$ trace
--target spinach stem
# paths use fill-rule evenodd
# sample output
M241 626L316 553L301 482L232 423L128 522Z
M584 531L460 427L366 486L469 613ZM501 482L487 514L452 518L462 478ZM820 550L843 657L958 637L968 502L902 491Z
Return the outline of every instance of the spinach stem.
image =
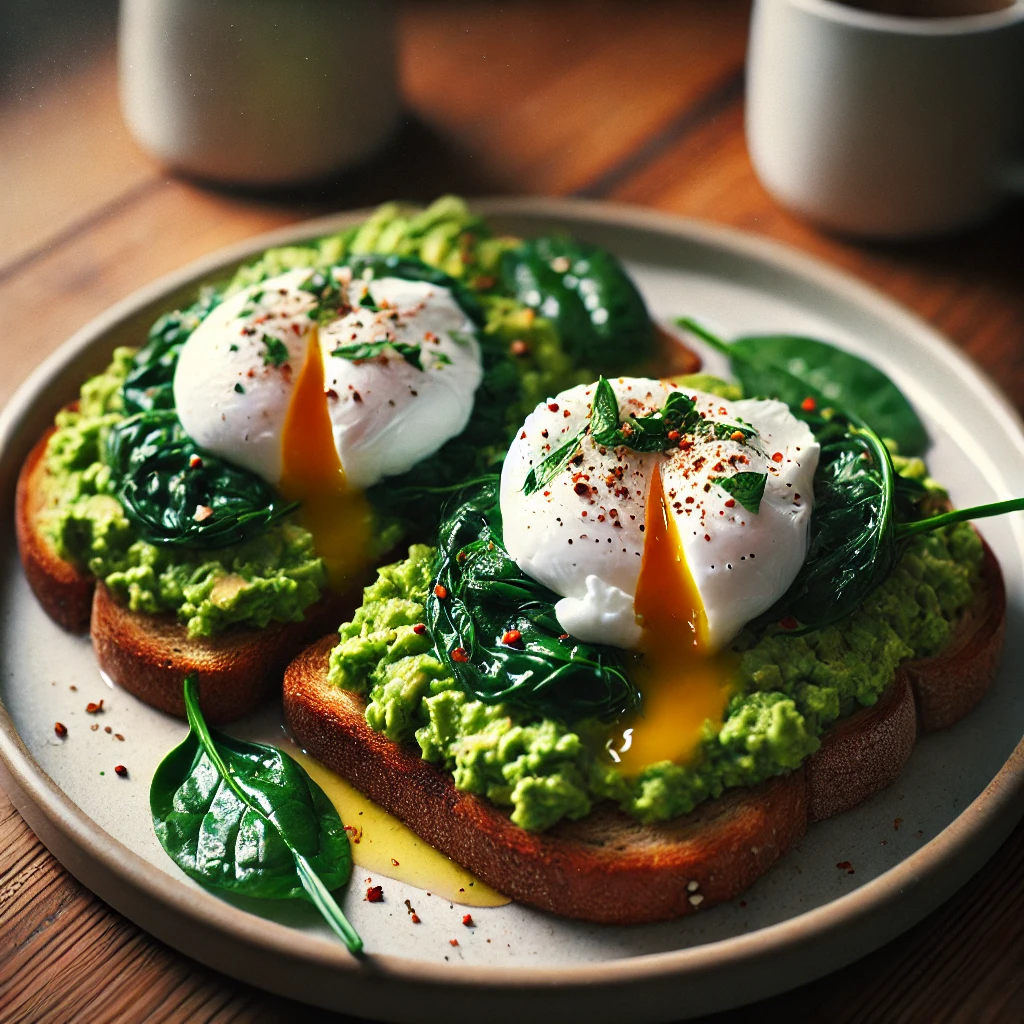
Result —
M683 316L674 320L677 326L687 330L696 335L712 347L721 352L730 354L730 346L721 339L709 331L693 318Z
M1017 498L989 504L954 510L914 522L903 523L896 526L896 538L901 539L960 522L1000 515L1010 512L1024 510L1024 498Z
M188 722L201 747L231 791L242 804L274 826L292 855L303 888L331 928L342 940L353 955L360 955L364 949L362 939L351 925L327 888L314 869L281 831L273 817L266 814L239 785L222 758L203 716L198 702L198 675L191 672L184 680L184 698Z

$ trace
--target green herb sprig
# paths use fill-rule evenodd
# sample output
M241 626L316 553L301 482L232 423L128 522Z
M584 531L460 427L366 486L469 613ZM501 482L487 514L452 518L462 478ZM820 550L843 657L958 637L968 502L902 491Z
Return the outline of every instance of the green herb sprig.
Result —
M332 357L342 358L355 362L377 358L390 349L397 353L410 365L423 372L422 358L422 350L420 345L386 340L373 342L357 343L337 347L331 353Z
M154 829L164 850L187 875L207 887L259 899L304 899L314 904L329 925L354 955L362 952L363 942L331 895L349 881L352 868L350 841L337 811L323 792L296 761L275 747L237 740L209 730L198 704L198 679L193 673L184 680L184 700L190 731L185 740L165 757L154 774L149 793Z

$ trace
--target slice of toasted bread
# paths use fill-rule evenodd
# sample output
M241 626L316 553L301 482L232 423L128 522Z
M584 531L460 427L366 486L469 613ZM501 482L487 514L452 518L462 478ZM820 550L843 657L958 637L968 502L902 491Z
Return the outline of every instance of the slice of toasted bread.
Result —
M111 680L153 707L178 716L184 716L182 680L189 671L200 672L200 704L211 723L223 723L250 713L279 684L286 665L306 645L350 615L362 590L357 585L343 595L328 593L308 610L302 622L272 624L264 629L231 630L207 640L189 640L184 627L172 617L136 613L118 605L107 590L89 574L62 558L40 527L41 514L54 499L44 458L48 441L57 428L50 428L33 448L21 470L17 484L15 518L19 551L29 585L47 614L63 628L80 634L90 630L101 669Z
M273 623L262 629L232 629L209 638L189 639L185 627L171 615L153 615L134 612L117 603L102 582L95 587L90 630L99 668L111 681L159 710L184 718L183 677L190 672L198 672L200 705L209 722L220 725L253 712L280 683L286 665L303 647L329 627L352 615L360 591L357 587L340 596L329 592L307 610L301 622Z
M563 822L545 833L529 833L512 824L505 810L455 789L451 775L423 761L416 748L397 745L366 725L363 699L327 683L327 659L336 637L328 636L306 649L286 670L284 692L286 720L293 736L311 755L342 776L436 847L493 887L522 902L565 916L604 923L645 923L673 918L735 897L763 873L804 833L807 824L848 809L894 781L910 755L917 733L949 718L919 717L916 709L934 702L933 684L945 693L958 676L972 693L956 699L942 697L941 707L967 710L981 699L994 677L1002 642L1005 596L998 564L988 547L977 598L941 654L903 667L879 702L839 722L824 738L820 749L798 770L754 788L732 790L675 820L647 826L605 804L578 822Z
M16 489L15 520L17 542L26 577L33 592L48 615L64 629L79 634L88 630L95 580L92 576L60 557L53 543L41 529L41 515L54 499L52 489L48 484L49 473L44 458L49 440L57 428L50 427L31 451L20 472Z

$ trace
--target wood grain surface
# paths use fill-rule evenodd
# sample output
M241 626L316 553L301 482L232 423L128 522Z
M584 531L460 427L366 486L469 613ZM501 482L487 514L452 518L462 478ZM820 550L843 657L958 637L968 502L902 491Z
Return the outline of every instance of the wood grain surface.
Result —
M310 216L398 197L428 199L441 192L575 195L633 203L734 226L796 246L867 281L928 320L985 368L1019 408L1024 408L1024 204L1011 205L976 230L941 240L909 244L866 244L824 234L776 206L754 177L743 138L743 65L749 7L745 0L688 0L684 3L419 1L401 6L402 75L408 115L392 146L374 164L297 191L243 194L170 176L132 143L118 115L113 41L109 30L73 58L43 61L44 44L36 41L9 66L0 89L0 308L4 313L0 402L5 402L32 368L76 329L135 288L222 245ZM158 943L95 898L57 865L0 792L0 1019L14 1021L122 1020L181 1021L328 1020L330 1016L271 996L217 974ZM1024 826L967 887L919 926L865 960L793 993L710 1019L725 1022L786 1018L815 1021L1018 1021L1024 1019Z

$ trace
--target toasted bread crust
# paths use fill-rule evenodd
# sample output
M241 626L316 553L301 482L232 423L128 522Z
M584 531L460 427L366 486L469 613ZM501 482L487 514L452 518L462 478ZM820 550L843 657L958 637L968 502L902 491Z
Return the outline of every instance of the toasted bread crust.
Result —
M95 579L59 556L53 544L40 529L40 515L49 500L45 456L47 445L57 427L52 427L46 431L27 457L18 477L15 506L15 528L20 557L30 587L47 614L62 628L75 633L84 633L88 630Z
M401 819L428 842L474 872L483 881L518 900L569 917L608 923L665 920L690 912L703 903L719 902L752 883L803 833L806 820L804 785L799 773L771 781L752 790L735 790L675 821L645 826L610 806L602 806L579 822L564 822L545 833L530 833L512 824L506 812L473 795L456 790L450 775L421 759L417 750L393 743L366 723L362 698L326 684L327 656L336 639L328 636L305 650L290 666L285 676L285 707L288 726L313 757L344 776L371 799Z
M190 672L198 672L200 705L209 722L219 725L253 712L280 682L288 661L312 639L352 614L359 589L340 595L328 593L308 609L302 622L273 623L262 629L235 629L203 639L189 639L185 627L171 615L151 615L132 611L117 603L106 586L99 582L93 599L90 630L99 667L112 681L156 709L184 718L183 677Z
M839 722L824 736L820 750L796 771L751 789L732 790L673 821L645 826L609 805L601 805L579 822L563 822L545 833L529 833L513 825L506 811L472 795L456 791L451 775L423 761L417 749L396 744L367 726L362 698L327 683L327 659L336 637L323 637L294 660L285 674L284 705L287 724L296 740L323 764L337 772L428 841L495 888L524 903L564 916L605 923L646 923L673 918L734 898L767 870L804 833L807 824L849 809L891 783L905 766L918 732L948 724L957 709L964 713L978 702L993 680L1002 644L1005 597L999 566L987 545L978 597L940 656L904 665L880 701ZM971 693L955 697L948 692L957 678ZM941 707L943 715L918 716L921 707Z

